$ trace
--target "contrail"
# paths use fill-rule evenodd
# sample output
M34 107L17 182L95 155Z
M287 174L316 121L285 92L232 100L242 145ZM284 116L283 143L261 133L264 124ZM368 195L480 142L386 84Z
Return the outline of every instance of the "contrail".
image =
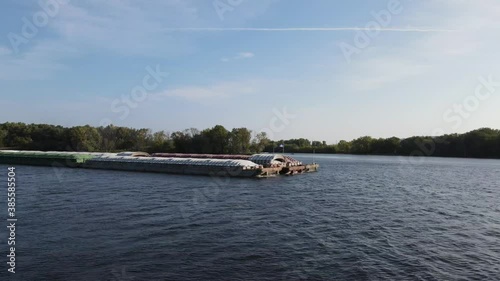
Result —
M167 32L217 32L234 31L238 32L242 31L269 32L282 32L305 31L320 31L324 32L341 31L375 31L375 30L391 32L455 32L459 30L445 29L423 28L415 28L411 27L407 28L378 28L356 27L325 27L297 28L245 28L241 27L229 28L219 28L215 27L199 28L194 27L192 28L164 28L163 30Z

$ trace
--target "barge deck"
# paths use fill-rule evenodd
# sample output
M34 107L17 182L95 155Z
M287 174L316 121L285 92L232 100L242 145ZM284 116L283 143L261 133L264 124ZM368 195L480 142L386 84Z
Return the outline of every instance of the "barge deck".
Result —
M283 175L292 175L318 171L319 166L317 163L305 164L288 156L277 154L234 155L180 154L165 154L159 153L151 155L141 152L103 153L73 152L14 151L0 151L0 164L17 165L54 166L61 167L113 170L178 174L232 177L262 178Z

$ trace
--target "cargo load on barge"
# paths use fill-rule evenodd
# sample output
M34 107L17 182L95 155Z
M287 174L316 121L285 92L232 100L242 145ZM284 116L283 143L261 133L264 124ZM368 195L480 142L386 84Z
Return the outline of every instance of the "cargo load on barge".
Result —
M194 175L239 177L268 177L280 175L291 175L317 171L319 165L314 163L306 165L299 161L287 156L279 154L229 155L201 154L184 154L158 153L150 155L143 152L99 153L82 152L26 151L2 150L0 154L0 164L19 165L53 166L62 167L113 170L164 173Z

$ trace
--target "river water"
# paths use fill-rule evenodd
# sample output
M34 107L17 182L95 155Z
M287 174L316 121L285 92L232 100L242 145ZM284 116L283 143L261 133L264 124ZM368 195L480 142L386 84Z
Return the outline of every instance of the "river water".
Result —
M21 166L16 167L17 188L16 193L16 274L7 273L7 230L1 226L0 248L3 258L0 280L322 280L500 280L500 161L494 160L389 157L315 155L315 161L321 165L319 173L267 179L232 179L128 172ZM7 202L7 166L0 164L5 188L1 195L5 225ZM312 155L293 155L299 159L310 163Z

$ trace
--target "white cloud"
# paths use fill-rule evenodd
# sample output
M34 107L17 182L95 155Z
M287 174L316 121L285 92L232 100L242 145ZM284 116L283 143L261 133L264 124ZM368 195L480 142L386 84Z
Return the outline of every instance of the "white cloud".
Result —
M202 102L211 101L228 98L254 93L256 90L257 83L254 81L246 81L244 82L221 82L213 85L203 86L189 86L176 88L151 95L153 100L161 100L172 97L179 98L194 102Z
M240 58L251 58L255 56L253 53L249 52L242 52L244 53L239 53L238 56Z
M198 16L198 11L192 1L169 0L146 3L139 1L119 0L101 1L93 0L69 1L59 7L59 11L50 21L43 33L51 33L50 38L44 38L42 33L31 39L20 48L20 53L14 55L7 47L0 47L0 80L22 80L45 79L51 76L58 71L67 67L65 59L69 57L77 57L96 52L108 52L114 55L133 55L141 57L172 57L191 52L194 46L191 37L161 33L161 28L165 26L188 25L195 25L201 22ZM35 9L40 9L38 5L29 6ZM28 11L25 16L30 18L32 14Z
M106 52L112 55L134 56L144 58L174 58L194 52L196 48L195 40L199 37L192 34L177 34L165 32L164 28L176 28L190 26L216 26L222 23L218 19L214 21L209 15L216 15L211 2L201 4L195 0L134 1L128 0L112 0L108 1L89 0L71 1L59 6L58 14L51 18L43 33L51 36L46 38L42 33L29 40L28 44L23 45L20 53L13 56L8 48L0 48L0 56L2 60L0 67L0 80L11 79L21 80L44 79L53 75L56 71L65 68L64 58L68 57L67 51L60 53L56 50L71 50L71 57L77 53L81 56L99 52ZM25 16L30 18L33 12L40 10L38 5L34 4L29 6L34 11L26 12ZM249 58L254 54L248 53L238 54L242 58ZM51 45L51 49L46 48Z
M344 80L352 91L372 91L403 82L407 79L411 79L420 75L425 74L428 70L429 66L407 57L386 56L384 57L376 58L362 61L353 65L352 71L348 72Z
M0 48L0 57L2 58L2 62L0 65L0 80L38 80L48 78L53 72L67 68L63 62L66 59L78 55L78 51L61 43L53 41L41 41L28 51L18 55L14 55L6 52L2 55L1 53L2 48Z
M221 59L221 61L226 62L228 62L234 60L249 59L254 57L255 55L254 53L250 52L241 52L234 56L229 58L227 57Z
M345 82L346 90L361 91L372 91L382 89L392 91L409 81L413 83L420 81L421 86L427 86L425 82L430 78L455 76L476 79L479 75L484 75L493 68L493 57L497 57L495 48L500 42L499 38L492 35L497 33L500 26L500 3L495 0L473 1L441 0L429 4L416 5L413 18L406 18L414 25L427 25L444 30L456 29L456 32L427 33L420 33L415 35L395 38L390 36L378 38L371 48L364 50L362 54L342 71L341 75ZM398 41L397 45L392 41L383 41L393 39ZM438 15L434 11L441 11ZM444 85L432 85L438 87Z
M236 0L238 1L230 0L218 0L218 2L222 2L228 4L232 7L224 12L221 21L220 15L212 4L216 2L212 0L206 1L201 1L197 0L198 3L203 2L209 3L210 7L208 11L207 18L212 18L217 25L232 26L244 26L247 21L255 18L260 16L266 12L273 4L281 0ZM201 26L208 26L206 25L198 25Z
M0 56L10 55L12 52L11 50L6 47L0 46Z
M165 26L188 25L199 23L197 9L188 1L169 0L165 1L156 1L152 4L144 4L143 2L119 0L101 2L93 0L73 2L61 7L61 12L54 19L52 27L67 43L90 50L106 50L125 55L135 55L159 57L172 56L183 54L192 50L190 42L185 36L176 36L162 32L161 28Z

